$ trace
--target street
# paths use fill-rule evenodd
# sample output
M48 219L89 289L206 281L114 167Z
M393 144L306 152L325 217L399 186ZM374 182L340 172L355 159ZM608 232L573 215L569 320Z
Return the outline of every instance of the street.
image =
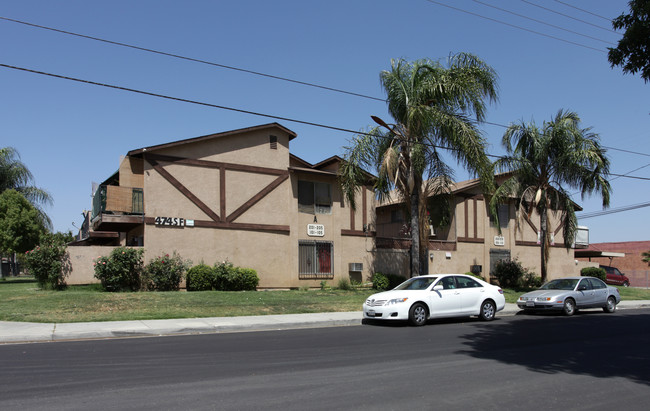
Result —
M490 323L469 319L435 321L418 328L392 323L377 323L346 327L279 331L7 345L0 346L0 410L119 409L318 410L333 409L367 410L440 409L607 409L646 410L650 398L650 310L621 310L613 315L591 310L571 317L552 315L521 315L501 317Z

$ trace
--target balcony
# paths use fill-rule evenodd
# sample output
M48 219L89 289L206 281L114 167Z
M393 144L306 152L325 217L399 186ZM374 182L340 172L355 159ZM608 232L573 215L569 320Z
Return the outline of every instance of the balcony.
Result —
M143 223L144 211L144 196L142 188L123 187L112 185L101 185L97 190L93 198L93 206L91 218L91 223L94 231L127 231L138 225Z

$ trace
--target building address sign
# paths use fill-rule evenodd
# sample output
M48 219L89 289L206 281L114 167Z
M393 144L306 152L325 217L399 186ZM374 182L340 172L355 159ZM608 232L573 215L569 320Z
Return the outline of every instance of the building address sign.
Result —
M307 232L308 236L313 237L323 237L325 234L325 229L324 225L320 224L308 224L307 227Z
M187 221L183 218L175 217L164 217L160 216L155 218L155 225L170 226L185 226Z

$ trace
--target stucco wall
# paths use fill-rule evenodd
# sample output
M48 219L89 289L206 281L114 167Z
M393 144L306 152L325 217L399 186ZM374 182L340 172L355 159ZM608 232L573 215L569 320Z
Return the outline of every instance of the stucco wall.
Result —
M67 251L70 257L70 261L72 270L68 277L66 277L66 283L69 285L100 283L94 276L94 271L93 264L94 260L101 256L108 256L115 247L105 246L73 246L67 247Z

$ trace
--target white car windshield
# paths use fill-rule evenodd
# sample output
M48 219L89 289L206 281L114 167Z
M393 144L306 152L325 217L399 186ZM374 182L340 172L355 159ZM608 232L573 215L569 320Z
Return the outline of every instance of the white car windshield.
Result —
M394 288L394 290L426 290L438 277L427 277L419 278L415 277L417 278L412 278L408 280Z
M557 279L548 282L539 288L542 290L573 290L577 284L579 280L577 279Z

